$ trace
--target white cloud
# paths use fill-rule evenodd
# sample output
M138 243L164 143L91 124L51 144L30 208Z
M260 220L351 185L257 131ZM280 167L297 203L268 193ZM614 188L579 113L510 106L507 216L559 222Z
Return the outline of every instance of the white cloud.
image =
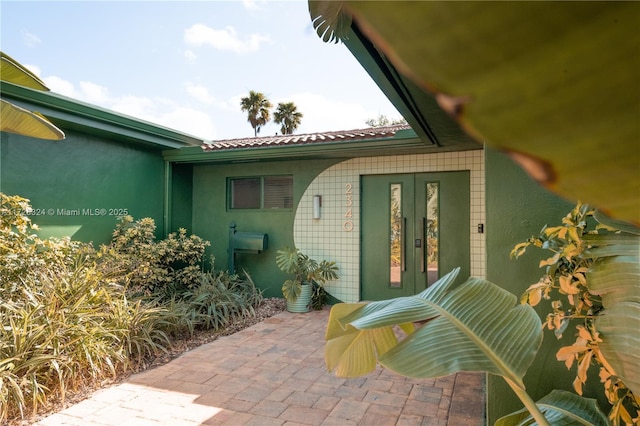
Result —
M207 104L212 104L216 102L216 98L210 94L208 90L205 86L191 83L186 83L185 87L188 94L200 102Z
M216 97L209 92L208 88L202 85L187 82L185 85L185 89L188 95L200 102L204 104L213 106L218 109L229 111L239 111L239 106L235 107L240 103L239 96L237 99L233 98L230 100L222 100Z
M164 126L192 135L205 139L215 139L217 136L217 131L215 126L209 115L205 112L189 108L182 107L178 107L161 115L159 118Z
M195 24L185 30L184 37L185 44L196 46L209 45L218 50L226 50L238 53L245 53L259 50L262 43L271 41L269 37L259 34L251 34L241 39L234 27L228 26L223 29L219 30L211 28L202 24Z
M24 42L24 44L28 47L34 47L42 42L41 41L41 40L37 35L24 31L22 33L22 38Z
M28 64L21 64L30 71L37 76L41 78L41 71L39 67L34 65Z
M197 59L197 55L191 50L190 51L189 49L184 52L184 56L190 64L191 63L195 63Z
M83 81L79 83L83 99L85 101L96 104L103 104L109 102L109 92L107 88L103 86L90 82Z
M83 81L79 83L79 89L75 87L73 83L56 76L47 76L42 79L51 91L65 96L96 105L107 107L114 102L111 97L107 88L93 82Z
M266 3L265 1L255 0L242 0L243 7L248 11L252 12L256 11L260 11L262 9L262 5Z
M42 79L53 92L122 114L188 134L203 139L216 139L218 132L209 114L201 110L185 107L167 99L132 96L113 96L107 88L95 83L84 81L79 83L79 89L72 83L56 76L49 76ZM192 84L192 90L197 94L200 90L200 96L209 96L204 87L204 93L201 87ZM226 103L219 101L216 105L226 107Z
M300 129L296 133L309 133L327 131L348 130L368 127L365 122L367 119L377 117L379 113L369 109L360 103L354 102L347 102L330 100L319 94L307 92L293 94L288 98L274 101L276 106L278 102L294 102L298 110L304 114Z
M82 100L80 94L76 92L73 83L56 76L49 76L43 78L43 80L49 89L53 92L66 96L73 98Z
M156 105L151 98L132 96L124 96L117 99L112 99L109 103L109 108L117 112L139 118L143 120L155 122L155 117L157 116Z
M144 97L126 96L115 101L109 108L122 114L125 114L146 121L200 138L205 139L212 139L216 137L217 131L209 114L199 110L178 105L171 101L160 99L152 99Z

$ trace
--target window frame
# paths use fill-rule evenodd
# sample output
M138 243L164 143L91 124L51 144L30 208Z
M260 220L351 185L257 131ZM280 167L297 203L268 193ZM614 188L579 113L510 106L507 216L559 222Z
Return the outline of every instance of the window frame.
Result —
M293 211L293 201L294 203L293 187L294 183L292 174L279 174L275 175L241 176L226 177L226 189L226 203L227 211ZM265 180L270 178L288 178L290 185L290 206L286 207L273 207L265 208ZM245 180L252 180L254 179L259 179L259 207L255 208L251 207L244 208L240 207L234 207L233 204L234 199L233 195L234 181Z

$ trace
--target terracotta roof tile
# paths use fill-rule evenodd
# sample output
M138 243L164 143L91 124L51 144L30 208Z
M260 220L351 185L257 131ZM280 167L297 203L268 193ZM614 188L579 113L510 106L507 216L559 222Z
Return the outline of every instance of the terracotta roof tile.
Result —
M280 135L264 137L244 138L211 141L203 143L202 147L204 151L210 151L249 148L311 144L338 142L348 142L360 140L372 140L393 137L400 130L410 129L409 125L395 125L391 126L378 127L350 130L288 135Z

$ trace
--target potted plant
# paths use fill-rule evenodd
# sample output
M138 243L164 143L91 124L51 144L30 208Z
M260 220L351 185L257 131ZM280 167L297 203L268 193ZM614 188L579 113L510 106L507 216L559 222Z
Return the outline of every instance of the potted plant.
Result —
M288 247L277 251L276 258L276 263L280 270L293 275L293 278L286 280L283 284L282 289L283 295L287 302L287 310L291 312L307 312L311 306L315 309L321 309L327 296L323 286L327 282L338 278L338 267L335 262L326 260L318 261L311 258L297 249L292 249Z

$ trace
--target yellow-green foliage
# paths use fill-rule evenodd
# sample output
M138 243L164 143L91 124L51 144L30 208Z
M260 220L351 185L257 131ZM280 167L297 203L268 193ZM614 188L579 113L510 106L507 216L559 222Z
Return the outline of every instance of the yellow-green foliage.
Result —
M51 398L64 399L65 394L91 382L101 382L120 373L135 369L148 358L168 349L172 337L199 328L218 327L227 324L234 316L251 315L263 296L247 275L247 281L224 272L202 271L201 264L205 248L209 243L196 236L187 236L184 229L164 240L155 241L153 220L125 217L117 226L112 243L95 250L93 246L68 239L40 239L28 216L30 206L27 199L0 194L0 346L0 423L8 418L25 418L35 413ZM136 293L151 296L136 298Z
M124 216L116 226L110 245L101 248L102 255L111 259L110 266L116 266L129 272L126 276L129 282L130 290L137 293L147 295L161 291L167 286L176 286L183 289L190 289L199 284L200 276L202 272L204 251L211 244L196 235L187 236L186 230L182 228L177 233L172 233L164 240L156 241L155 235L156 227L152 218L145 218L134 221L131 216Z
M99 381L135 366L144 356L164 350L169 341L162 329L164 308L140 301L132 302L128 299L116 275L101 268L92 246L67 239L40 239L33 231L37 230L28 217L30 207L27 200L20 197L10 197L0 193L0 320L3 326L0 334L0 420L10 417L24 417L34 412L52 396L63 398L69 389L74 390L87 381Z
M599 257L616 255L611 247L617 243L617 250L626 250L619 244L625 240L629 251L624 261L635 264L637 273L638 238L633 235L594 221L595 210L579 202L576 207L562 219L562 225L544 228L539 235L516 245L511 253L512 257L520 257L531 246L550 251L550 257L541 261L539 266L545 268L545 273L537 283L531 285L520 299L533 307L545 300L550 300L550 310L543 327L553 330L558 339L566 332L574 332L576 339L573 345L562 347L555 356L569 368L576 366L576 377L573 383L574 390L580 395L588 379L588 372L593 364L599 368L599 380L604 384L604 393L612 406L609 417L614 425L635 424L640 420L640 396L634 394L629 386L633 379L630 372L625 376L612 365L616 360L608 357L603 348L603 339L614 338L599 327L598 319L611 314L612 306L607 307L604 301L605 292L595 287L592 281L594 269ZM610 276L608 280L617 298L637 301L637 277L633 278L629 275L629 286L621 286ZM624 277L629 271L618 268L608 271ZM624 352L620 351L612 356L625 358ZM617 325L624 327L633 327L631 322ZM568 327L574 323L574 330Z

